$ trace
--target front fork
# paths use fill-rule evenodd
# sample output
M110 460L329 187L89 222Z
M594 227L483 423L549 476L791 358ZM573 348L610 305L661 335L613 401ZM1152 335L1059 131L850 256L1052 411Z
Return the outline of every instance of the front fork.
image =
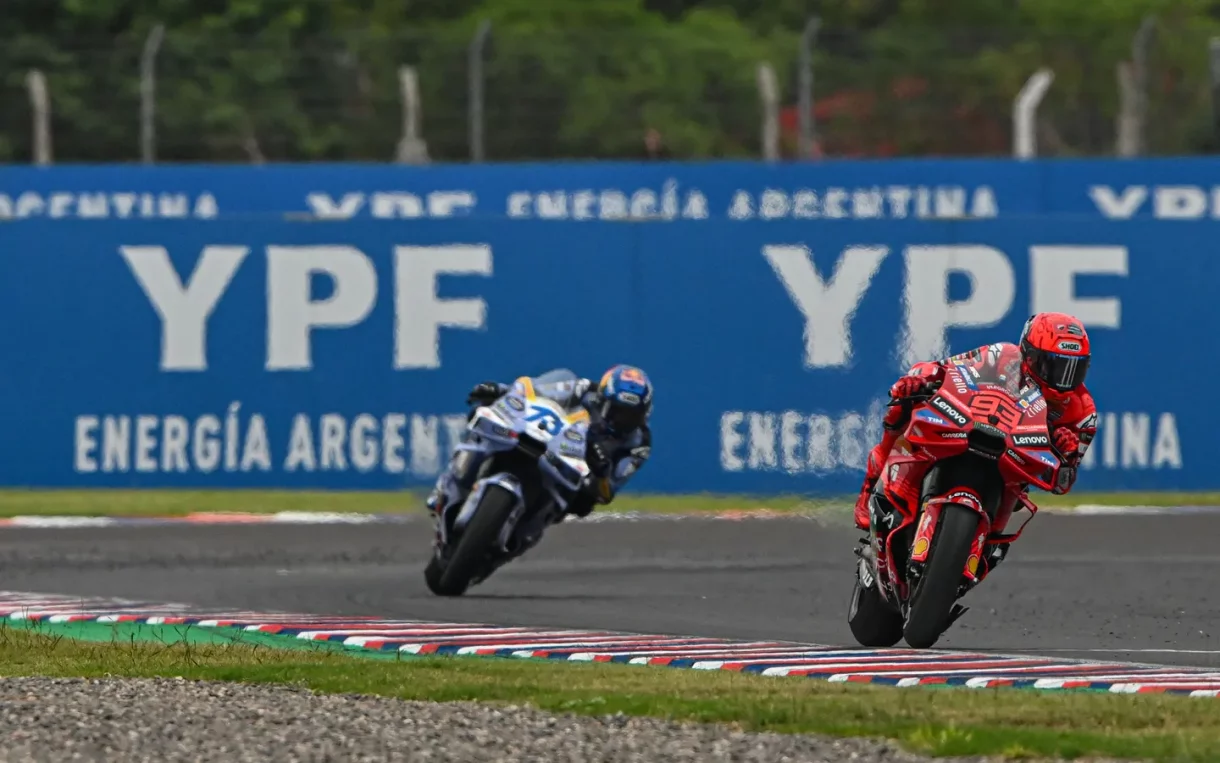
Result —
M433 516L436 532L434 543L438 548L447 543L450 534L457 520L456 510L467 502L475 485L479 471L490 455L459 444L445 470L441 472L426 502L427 507Z
M987 542L992 528L991 520L983 507L981 497L972 490L959 488L925 502L913 542L908 567L908 585L913 587L929 555L942 511L946 505L952 504L967 507L978 517L978 527L975 533L963 572L964 582L961 594L979 584L1004 555L995 560L993 549Z
M884 494L873 493L869 501L871 521L869 535L855 552L859 559L857 575L863 587L875 585L884 598L899 608L915 584L929 555L943 506L948 503L964 505L976 512L979 518L979 529L975 534L963 573L963 593L979 584L1004 557L1009 547L1008 543L988 543L992 523L983 509L981 501L973 491L955 490L926 502L920 516L907 565L905 580L898 579L888 554L890 536L907 525L901 513Z

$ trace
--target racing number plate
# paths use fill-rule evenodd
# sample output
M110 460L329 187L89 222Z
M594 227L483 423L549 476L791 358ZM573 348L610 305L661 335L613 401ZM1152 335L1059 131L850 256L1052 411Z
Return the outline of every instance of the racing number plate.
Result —
M1017 407L1016 403L1003 394L992 392L979 392L970 401L971 412L977 416L986 420L991 423L1000 425L1007 429L1012 429L1021 423L1023 411Z

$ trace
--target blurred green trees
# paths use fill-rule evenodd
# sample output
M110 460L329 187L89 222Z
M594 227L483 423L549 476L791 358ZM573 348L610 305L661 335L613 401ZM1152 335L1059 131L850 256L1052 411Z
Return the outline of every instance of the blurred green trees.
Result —
M1154 16L1157 24L1148 59L1148 150L1152 153L1195 153L1211 145L1212 117L1208 72L1208 40L1220 32L1220 0L609 0L57 0L6 0L0 24L0 161L30 161L31 117L25 81L30 68L43 70L51 87L55 161L131 161L139 159L139 59L150 30L163 23L167 33L157 60L159 161L229 161L390 160L402 130L398 67L413 64L419 73L425 138L434 161L464 161L468 155L468 45L480 20L492 22L492 36L486 52L486 147L489 160L641 157L645 128L657 128L676 158L757 157L760 143L757 65L768 61L778 73L784 99L785 145L795 146L796 68L801 30L811 15L823 20L815 51L815 100L821 146L830 155L936 155L1006 153L1013 97L1037 68L1048 65L1057 75L1042 112L1042 146L1059 154L1113 154L1119 101L1116 66L1132 57L1132 39L1143 18Z

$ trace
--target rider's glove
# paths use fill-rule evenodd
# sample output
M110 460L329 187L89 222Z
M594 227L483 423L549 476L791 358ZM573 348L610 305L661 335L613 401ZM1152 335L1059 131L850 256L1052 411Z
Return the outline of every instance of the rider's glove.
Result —
M586 460L593 475L599 478L604 478L609 472L611 465L611 460L602 443L591 443L588 448Z
M908 375L899 378L890 389L890 396L895 400L906 400L927 390L929 380L925 377Z
M500 385L495 382L482 382L474 387L468 396L466 401L467 405L471 405L476 402L483 403L493 400L500 396Z
M1076 432L1066 427L1061 427L1052 432L1052 440L1055 448L1066 461L1073 462L1079 458L1080 439Z

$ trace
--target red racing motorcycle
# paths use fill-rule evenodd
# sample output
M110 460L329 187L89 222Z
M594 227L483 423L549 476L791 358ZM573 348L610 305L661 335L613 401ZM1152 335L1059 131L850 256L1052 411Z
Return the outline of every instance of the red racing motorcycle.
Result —
M957 602L963 595L978 585L1004 556L1038 509L1025 493L1028 486L1052 491L1061 463L1050 442L1045 399L1036 386L1018 389L1018 382L991 370L956 364L948 368L939 389L909 401L891 401L890 405L913 405L908 426L894 447L869 501L871 518L869 535L855 551L859 559L848 619L853 635L863 647L889 647L904 639L911 648L929 648L968 609ZM1016 532L1005 534L1010 519L1022 509L1029 512Z

